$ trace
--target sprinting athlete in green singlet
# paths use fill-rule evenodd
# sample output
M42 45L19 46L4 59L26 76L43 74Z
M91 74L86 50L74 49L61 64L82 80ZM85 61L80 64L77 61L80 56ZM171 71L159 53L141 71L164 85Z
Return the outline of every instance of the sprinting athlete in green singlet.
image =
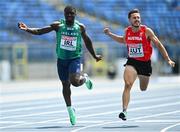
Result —
M56 32L56 36L57 42L56 46L57 62L58 75L62 83L63 89L63 96L66 104L70 119L71 124L74 125L76 124L76 119L75 112L71 105L71 90L70 88L71 84L76 87L80 86L85 83L88 89L92 89L93 85L87 74L80 75L80 68L82 53L82 44L81 39L83 39L86 47L96 61L100 61L101 60L101 56L100 55L96 55L94 50L93 47L92 42L86 33L86 30L84 25L75 20L76 13L76 9L74 7L70 6L66 6L64 10L64 14L66 20L62 19L60 21L56 21L50 25L43 28L29 28L23 23L18 23L18 25L20 29L35 35L40 35L54 31Z
M70 27L65 24L67 23L61 23L60 26L61 28L56 32L57 40L56 52L58 57L59 58L64 60L77 58L81 57L82 53L82 49L81 34L80 23L77 21L75 21L73 25ZM64 20L60 20L60 22L62 21Z

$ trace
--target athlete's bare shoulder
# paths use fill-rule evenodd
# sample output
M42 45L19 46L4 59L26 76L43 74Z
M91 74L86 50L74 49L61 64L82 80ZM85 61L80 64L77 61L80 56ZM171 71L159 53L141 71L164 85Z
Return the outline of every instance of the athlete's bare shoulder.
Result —
M126 33L128 29L128 28L127 26L124 30L124 38L126 35Z
M55 21L51 24L50 25L53 29L57 31L59 29L61 22L59 21Z
M153 36L154 34L153 30L149 27L146 27L146 34L149 38L149 36Z
M82 23L78 23L81 29L81 32L84 32L86 28L84 24Z
M79 22L79 24L78 22L79 26L85 28L85 25L84 24Z
M125 34L127 32L128 28L127 26L124 30Z
M146 27L146 31L148 32L152 32L153 34L153 30L149 27Z

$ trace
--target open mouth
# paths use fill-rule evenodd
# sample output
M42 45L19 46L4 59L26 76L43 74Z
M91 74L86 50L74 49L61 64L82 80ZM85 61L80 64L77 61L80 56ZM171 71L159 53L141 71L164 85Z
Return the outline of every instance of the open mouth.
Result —
M135 24L133 25L139 26L141 24L139 23L141 22L137 21L133 23Z
M72 17L67 17L68 20L72 20L74 18Z
M135 25L136 23L139 24L139 21L135 21Z

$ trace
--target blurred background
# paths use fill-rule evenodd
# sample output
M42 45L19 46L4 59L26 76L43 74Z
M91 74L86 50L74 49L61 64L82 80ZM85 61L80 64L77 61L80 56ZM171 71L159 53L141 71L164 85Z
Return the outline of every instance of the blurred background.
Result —
M125 63L127 54L125 46L119 44L103 34L103 27L109 27L115 34L124 35L124 28L129 25L127 15L130 9L137 8L140 10L142 19L142 24L145 24L152 28L167 50L170 56L176 63L175 68L169 67L155 47L152 58L153 74L154 76L158 75L162 76L179 75L180 69L180 34L179 36L180 28L180 0L1 0L0 3L0 81L21 80L46 79L58 79L56 65L56 58L55 49L56 43L55 32L53 32L39 36L32 35L18 29L17 24L19 22L23 22L30 27L43 27L49 25L54 21L64 18L63 10L66 5L73 5L77 10L77 20L86 25L87 32L92 40L97 53L102 54L103 56L103 61L96 63L84 47L84 58L83 56L84 71L93 77L106 77L112 79L118 77L122 77L123 71L123 64Z

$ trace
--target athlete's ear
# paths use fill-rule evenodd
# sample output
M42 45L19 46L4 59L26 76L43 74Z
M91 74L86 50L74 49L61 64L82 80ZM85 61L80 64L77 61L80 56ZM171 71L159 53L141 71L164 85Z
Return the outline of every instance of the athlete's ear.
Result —
M75 17L77 14L75 10L74 15Z
M18 27L19 29L20 27L20 23L19 21L17 25Z

